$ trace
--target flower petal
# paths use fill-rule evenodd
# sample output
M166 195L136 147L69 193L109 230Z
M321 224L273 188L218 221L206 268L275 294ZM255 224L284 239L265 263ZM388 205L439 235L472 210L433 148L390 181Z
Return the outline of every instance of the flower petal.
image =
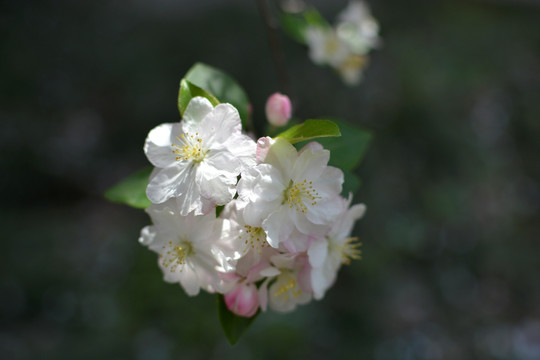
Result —
M205 98L201 97L196 97L191 99L183 115L183 119L186 125L191 127L195 124L199 124L214 108L210 102L210 101Z
M174 149L172 145L176 140L176 136L178 136L182 133L182 129L180 123L165 123L156 127L150 131L146 139L144 147L144 152L149 160L154 166L162 168L170 166L176 162L176 156L174 153Z

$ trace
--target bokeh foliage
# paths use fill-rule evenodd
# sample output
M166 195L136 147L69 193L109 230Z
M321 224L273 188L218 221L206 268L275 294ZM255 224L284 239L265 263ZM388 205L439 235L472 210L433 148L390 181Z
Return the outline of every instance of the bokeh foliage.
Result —
M254 126L261 133L265 98L279 88L255 2L82 1L12 2L1 4L0 104L2 223L7 232L0 246L1 288L0 351L5 359L92 359L96 358L181 359L365 358L373 359L538 359L540 310L539 256L540 152L540 46L540 8L533 1L371 1L373 14L380 20L384 45L372 55L363 83L357 88L346 88L332 71L311 64L303 47L283 37L297 118L333 116L375 132L362 166L356 172L363 182L354 199L368 204L367 216L359 222L355 234L364 241L364 259L344 269L323 301L311 303L288 315L262 314L235 348L230 348L217 323L214 296L187 297L179 287L162 282L155 255L137 243L138 232L149 220L142 211L107 203L100 194L116 182L148 164L141 149L148 130L161 123L178 120L177 99L178 81L194 62L201 61L227 71L244 87L253 105ZM331 20L347 4L343 1L315 1L315 5Z

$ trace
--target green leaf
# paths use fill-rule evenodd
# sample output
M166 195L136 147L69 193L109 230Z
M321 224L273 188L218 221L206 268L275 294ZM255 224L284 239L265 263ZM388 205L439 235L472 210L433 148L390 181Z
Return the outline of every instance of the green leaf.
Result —
M197 63L186 73L185 80L186 80L217 98L221 103L229 103L235 107L238 111L241 119L244 130L250 130L251 126L248 109L249 105L249 100L246 93L242 87L231 77L222 71L208 65L201 63Z
M151 203L146 196L146 188L148 184L148 179L152 170L151 166L125 179L105 192L105 197L112 202L122 203L131 206L131 207L143 209L148 207Z
M188 80L182 79L180 83L178 98L178 109L182 117L190 101L194 97L200 96L208 99L214 107L219 104L219 100L215 98L215 97L199 87L195 85Z
M331 26L326 19L322 16L320 12L313 7L310 8L303 12L303 16L307 24L313 27L317 27L326 28L328 29L332 27Z
M280 16L280 20L282 28L291 38L298 42L302 44L307 45L305 37L305 33L307 26L307 24L304 18L296 14L286 13L282 13Z
M305 45L307 44L305 37L305 32L308 27L316 27L330 29L330 25L322 15L315 8L311 7L305 11L297 14L289 13L285 12L281 13L280 18L281 25L284 31L292 38L298 42Z
M243 317L238 316L233 313L229 311L225 303L223 295L217 295L218 316L222 328L228 340L231 345L235 345L243 334L249 327L258 315L259 311L253 316L249 318Z
M371 142L372 137L372 133L346 123L340 120L333 120L340 128L342 135L340 138L326 138L319 141L326 149L330 150L331 154L329 164L344 170L352 170L359 166L364 157L367 150Z
M303 141L324 137L334 137L341 136L339 128L335 123L329 120L319 119L308 119L303 123L292 127L279 134L278 136L287 139L292 144Z

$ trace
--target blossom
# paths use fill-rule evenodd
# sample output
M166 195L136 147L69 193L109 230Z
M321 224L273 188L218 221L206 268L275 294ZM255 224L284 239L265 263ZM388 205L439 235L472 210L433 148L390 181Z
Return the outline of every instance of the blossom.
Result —
M365 68L367 62L367 58L366 56L351 54L341 63L337 69L338 72L344 82L349 85L356 85L361 81L363 73L363 69Z
M149 161L158 169L150 179L146 192L150 201L157 204L162 203L171 198L176 198L181 216L189 214L200 215L208 213L217 205L224 205L234 197L237 177L243 169L255 165L255 156L256 144L251 138L241 133L241 121L237 110L231 104L220 104L215 107L205 98L195 97L190 102L180 123L168 123L160 125L150 131L145 143L144 150Z
M330 225L338 214L339 208L337 203L343 182L343 174L341 170L327 165L329 158L329 151L322 148L320 144L314 142L307 145L299 152L285 139L277 138L270 148L263 163L246 170L238 184L238 193L237 206L242 213L245 223L252 226L262 226L266 234L266 240L273 248L278 248L281 242L289 242L289 246L293 248L300 246L296 241L304 242L308 237L326 234Z
M351 1L347 7L338 16L338 25L336 26L338 37L347 44L353 53L362 55L377 47L380 43L380 39L378 35L379 30L379 26L377 21L371 14L369 7L364 1Z
M364 215L366 208L365 204L358 204L349 208L352 198L347 199L340 197L341 201L340 205L341 209L340 214L325 238L312 243L308 251L309 261L312 267L311 272L311 284L314 294L315 299L321 299L326 291L334 282L338 271L342 264L349 264L351 260L360 258L360 250L356 248L361 244L356 242L359 239L350 236L354 223Z
M309 50L309 56L314 63L321 65L329 65L335 68L339 67L342 62L346 59L350 52L347 44L340 39L333 28L325 28L317 26L318 27L308 27L306 30L305 37Z
M279 93L275 93L268 98L265 107L265 111L268 121L271 125L278 126L283 126L287 124L291 116L292 107L291 102L288 96Z
M268 303L274 311L285 313L294 310L299 305L308 303L312 298L311 290L306 276L308 273L309 265L306 260L305 256L300 256L288 254L281 254L272 257L272 261L279 272L274 281L266 291L267 282L262 285L260 292L268 296Z
M231 269L229 262L233 261L233 256L221 238L224 220L216 218L215 212L200 216L181 216L176 203L171 200L162 204L152 204L146 210L155 225L147 226L142 229L139 242L159 254L159 265L163 272L165 281L173 283L179 282L189 296L193 296L198 294L201 288L209 292L219 291L220 281L216 269L227 270Z

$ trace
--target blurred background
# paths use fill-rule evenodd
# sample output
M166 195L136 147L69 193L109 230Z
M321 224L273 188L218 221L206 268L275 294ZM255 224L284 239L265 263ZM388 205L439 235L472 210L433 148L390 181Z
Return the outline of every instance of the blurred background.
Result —
M102 194L109 186L148 165L141 147L149 130L157 124L179 120L176 101L179 80L193 63L200 60L228 72L247 90L254 108L254 120L263 125L265 98L280 88L263 24L255 1L228 0L30 1L1 2L0 9L0 161L2 194L0 224L6 232L0 244L0 352L2 359L304 359L540 359L540 3L534 0L370 1L372 12L379 21L384 45L373 53L361 86L347 88L330 69L315 67L307 57L306 49L280 34L296 103L295 115L302 118L332 115L375 132L372 144L357 172L363 183L354 201L367 203L368 212L354 230L363 242L364 259L342 269L335 285L322 301L310 303L285 316L272 312L261 315L236 347L229 346L218 324L214 296L205 294L190 299L179 286L164 283L154 254L137 243L140 229L150 222L144 212L104 201ZM345 0L312 2L331 21L348 4Z

